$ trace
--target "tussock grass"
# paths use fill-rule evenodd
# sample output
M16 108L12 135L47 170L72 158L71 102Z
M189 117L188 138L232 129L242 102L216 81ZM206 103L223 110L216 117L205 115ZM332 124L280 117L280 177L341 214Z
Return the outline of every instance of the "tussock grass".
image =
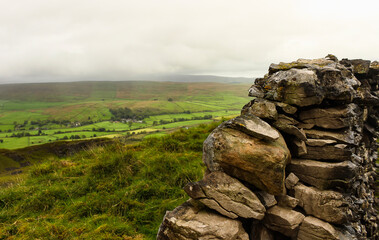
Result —
M154 239L160 223L166 211L171 210L188 199L182 188L189 182L201 179L204 168L201 160L202 152L202 144L206 137L220 122L207 125L203 125L186 130L182 130L158 138L150 137L135 145L125 145L119 142L105 146L91 148L66 158L49 157L40 164L31 166L24 180L14 186L0 188L0 239Z

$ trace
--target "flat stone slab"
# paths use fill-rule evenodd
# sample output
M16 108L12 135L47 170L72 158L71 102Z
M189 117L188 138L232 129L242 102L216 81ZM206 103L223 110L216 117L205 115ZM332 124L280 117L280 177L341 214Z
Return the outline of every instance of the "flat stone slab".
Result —
M157 240L187 240L210 239L219 239L228 240L232 239L241 240L249 240L249 236L244 229L242 223L238 220L225 217L205 208L198 207L193 204L193 201L188 201L183 204L172 211L167 211L157 234Z
M267 210L266 215L263 221L266 227L275 231L277 231L285 235L290 237L292 236L296 236L297 231L299 226L302 222L304 218L304 215L299 212L285 208L277 206L275 206Z
M331 225L330 224L319 219L311 216L307 216L304 220L300 227L297 238L299 240L339 240L339 232Z
M312 187L308 187L302 184L297 184L294 188L295 198L299 199L299 206L303 208L307 214L312 215L316 217L331 223L340 224L344 224L347 220L347 216L346 214L348 209L347 204L342 194L338 192L327 190L320 190L316 188Z
M266 209L255 194L236 179L229 176L222 172L212 172L204 177L202 181L187 184L184 189L189 196L199 201L210 208L216 210L221 214L233 219L238 217L247 218L252 218L260 220L263 219Z
M346 186L350 179L354 177L357 173L358 168L355 164L350 161L346 161L337 163L332 163L316 161L312 160L292 159L290 164L287 166L287 170L295 174L299 177L301 181L316 187L322 190L337 187L346 187Z
M227 127L236 129L241 131L251 136L255 137L259 139L263 139L269 141L273 141L278 139L279 137L279 132L268 124L268 123L255 116L251 114L245 114L225 122L224 125Z

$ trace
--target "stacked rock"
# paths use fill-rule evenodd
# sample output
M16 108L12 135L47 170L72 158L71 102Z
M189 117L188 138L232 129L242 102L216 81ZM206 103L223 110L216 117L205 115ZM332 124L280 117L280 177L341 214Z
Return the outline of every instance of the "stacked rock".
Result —
M241 115L218 126L208 137L204 143L203 152L203 160L207 168L204 178L198 182L188 184L184 189L191 199L171 212L167 212L158 233L157 239L251 239L255 240L286 239L316 240L325 239L378 239L378 216L375 207L375 187L377 151L377 141L379 125L379 62L344 59L340 61L333 55L329 55L325 58L312 60L301 59L290 63L271 64L268 75L256 80L254 85L249 89L249 95L256 98L243 107Z

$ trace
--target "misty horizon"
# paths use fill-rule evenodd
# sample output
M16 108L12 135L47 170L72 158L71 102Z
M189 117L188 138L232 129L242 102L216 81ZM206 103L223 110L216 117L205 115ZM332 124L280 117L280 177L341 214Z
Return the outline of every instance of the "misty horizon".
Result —
M263 77L271 63L288 62L303 58L321 58L330 53L340 58L378 60L379 50L376 46L379 39L378 14L379 2L371 0L364 0L358 4L353 1L330 1L322 0L312 4L306 1L292 0L284 2L277 0L267 2L242 0L237 2L223 0L197 1L134 1L136 0L106 2L101 0L66 1L62 2L38 0L0 3L0 83L79 81L94 81L103 80L118 81L142 79L153 80L162 76L193 75L210 75L230 77Z

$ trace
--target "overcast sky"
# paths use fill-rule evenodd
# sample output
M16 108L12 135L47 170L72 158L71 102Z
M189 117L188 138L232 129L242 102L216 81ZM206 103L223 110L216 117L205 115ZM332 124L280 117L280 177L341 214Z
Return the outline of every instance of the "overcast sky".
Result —
M0 82L34 81L87 80L129 80L141 75L180 74L209 74L227 76L259 77L266 73L270 63L295 60L299 58L319 58L333 52L338 58L361 58L379 61L379 0L352 1L348 0L273 0L269 1L243 0L83 0L0 0Z

